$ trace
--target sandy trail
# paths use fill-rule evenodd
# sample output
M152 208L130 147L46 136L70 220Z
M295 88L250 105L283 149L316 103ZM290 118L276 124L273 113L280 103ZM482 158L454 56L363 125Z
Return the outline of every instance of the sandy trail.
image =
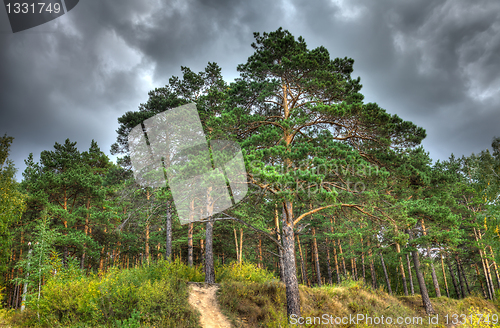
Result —
M201 313L200 323L203 328L231 328L231 325L226 317L220 311L216 298L216 292L219 288L215 285L204 286L203 284L190 284L189 304Z

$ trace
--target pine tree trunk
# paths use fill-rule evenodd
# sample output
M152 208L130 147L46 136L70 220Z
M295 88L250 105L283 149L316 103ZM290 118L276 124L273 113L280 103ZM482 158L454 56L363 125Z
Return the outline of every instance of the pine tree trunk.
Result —
M478 281L480 282L481 287L483 295L485 299L488 299L488 296L485 288L481 278L482 278L481 276L477 265L474 265L476 272Z
M303 285L307 285L307 281L305 268L305 264L301 245L299 235L296 235L298 248L299 248L299 252L301 264L301 275L302 283Z
M337 279L337 284L340 284L341 281L340 276L339 266L337 252L336 247L336 243L335 239L332 239L333 248L334 256L334 262L336 271ZM333 235L334 231L333 223L333 219L331 216L330 218L330 223L331 221L330 230Z
M444 266L444 262L442 253L440 253L441 262L442 270L445 286L447 297L450 298L449 287L448 287L446 275Z
M451 263L449 259L447 259L447 263L452 281L452 283L456 292L457 298L460 299L461 297L461 292L459 288L459 286L456 281L455 276L453 272Z
M191 221L188 225L188 266L192 267L193 265L193 241L194 223L192 222Z
M243 228L240 228L240 237L239 254L239 262L241 265L242 261L242 257L243 241Z
M422 298L423 305L427 315L434 314L434 310L428 294L428 293L423 276L420 270L420 264L418 256L418 251L414 250L416 251L412 251L412 253L414 264L415 270L419 284L420 289Z
M292 204L289 200L285 201L282 229L283 231L283 241L284 255L283 259L285 280L287 305L287 316L289 319L292 314L294 314L300 318L300 298L299 289L296 272L294 241L293 210Z
M457 254L455 257L455 259L456 265L458 278L460 286L462 297L463 298L467 297L466 296L466 293L463 278L463 276L461 272L459 264L459 259Z
M399 260L399 270L400 268L403 284L403 285L405 296L408 296L408 291L405 273L404 267L401 255L400 254L401 252L399 243L396 243L396 249L398 254Z
M424 278L420 269L419 255L417 250L412 250L412 254L414 265L415 270L417 277L420 289L423 305L427 315L433 314L435 313L431 302L429 296L427 288L425 282ZM413 238L411 232L409 230L405 231L409 234L409 238L410 242Z
M318 249L317 243L316 236L315 228L313 226L312 232L313 230L313 248L314 256L315 268L317 280L317 284L320 288L322 286L321 277L319 260Z
M146 261L149 266L150 262L150 251L149 246L150 232L149 228L150 228L149 224L149 220L146 224L146 234L145 251Z
M165 260L171 262L172 252L172 221L171 204L171 200L167 201L166 216L166 243L165 256ZM192 253L192 249L191 247L191 251ZM192 262L192 257L191 260Z
M485 277L488 294L488 299L493 299L494 295L494 290L490 274L489 273L489 266L488 262L486 258L486 254L483 254L483 249L482 251L481 246L479 247L478 247L480 255L484 273ZM473 228L474 233L476 242L480 243L478 242L483 238L479 229Z
M493 266L495 273L498 288L500 288L500 277L497 265L496 263L494 254L491 246L488 246L490 250L490 254L492 259Z
M258 255L259 261L258 266L259 268L263 268L263 264L262 249L262 240L260 236L259 235L258 251Z
M325 241L327 260L327 268L328 280L328 284L331 285L333 284L333 280L331 266L331 261L329 247L329 242L327 237Z
M356 258L354 255L352 258L351 256L351 268L353 275L353 279L357 281L358 279L357 265ZM354 253L352 245L352 238L349 238L350 248L351 246L351 252Z
M283 250L282 248L278 246L277 248L279 256L278 260L278 264L280 275L280 280L284 282L285 280L284 266L283 257L284 257ZM277 203L275 206L275 224L276 238L278 242L282 245L283 245L281 238L280 228L279 223L279 216L277 207Z
M464 283L465 281L465 287L466 285L468 295L471 295L471 293L467 278L464 270L462 264L462 262L459 258L458 263L460 267L460 270L463 277Z
M211 284L215 283L214 261L213 254L213 233L214 221L211 215L206 222L205 255L205 283Z
M415 293L414 290L414 286L412 276L411 265L409 257L409 254L406 254L407 263L409 274L409 278L411 293L411 294L413 297Z
M388 275L387 270L385 263L384 258L382 254L383 253L379 253L384 273L387 286L389 295L392 295L392 290L390 282Z
M428 244L427 249L427 256L429 259L431 266L431 274L434 287L436 294L437 297L441 297L440 287L438 282L437 277L431 256L430 251L430 247ZM423 232L423 235L426 236L427 234L426 229L424 223L424 219L422 218L421 220L421 224Z
M377 289L378 288L377 284L377 280L376 275L374 264L373 257L370 246L370 244L368 241L368 254L370 258L370 267L372 282L372 287L373 289Z
M239 245L237 235L236 228L233 228L234 235L235 241L236 256L236 260L239 264L240 262L239 253L240 255L239 249Z

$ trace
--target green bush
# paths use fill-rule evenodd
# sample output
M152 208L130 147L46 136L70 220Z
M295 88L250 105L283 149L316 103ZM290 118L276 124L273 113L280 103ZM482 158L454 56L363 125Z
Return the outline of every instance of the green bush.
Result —
M38 303L37 294L31 295L27 304L31 311L25 322L27 326L90 326L95 327L112 323L119 327L159 326L198 327L197 314L192 311L188 303L188 291L186 281L203 281L204 277L199 267L189 267L177 261L172 263L164 261L160 261L149 266L145 266L124 270L113 268L100 276L94 275L84 275L79 269L71 268L60 271L55 277L50 277L42 289L42 297Z

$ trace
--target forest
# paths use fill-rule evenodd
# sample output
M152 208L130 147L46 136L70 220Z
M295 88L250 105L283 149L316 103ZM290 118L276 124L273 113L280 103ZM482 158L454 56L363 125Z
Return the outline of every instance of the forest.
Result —
M110 271L145 267L161 261L171 261L202 271L205 283L215 283L218 269L231 263L249 264L256 269L268 271L284 284L286 292L285 304L287 316L301 314L299 286L319 287L360 280L375 290L382 289L391 295L421 295L426 314L434 314L433 299L441 297L460 299L473 295L489 300L499 298L500 278L498 267L500 240L500 137L492 136L492 143L475 153L459 158L450 153L447 161L433 161L421 144L426 135L425 129L386 111L375 103L363 103L361 79L352 77L354 60L346 57L332 59L326 48L308 49L304 39L281 29L268 33L254 33L253 54L236 68L241 76L231 83L225 82L218 64L211 62L198 74L187 67L181 67L182 77L172 76L167 85L150 91L147 102L118 118L117 139L110 152L120 157L113 163L94 140L87 146L68 139L55 143L53 149L41 152L37 163L32 153L25 161L26 168L19 183L14 180L16 170L9 156L9 148L16 141L6 134L0 140L0 300L5 308L20 309L40 301L47 295L51 279L66 272L101 276ZM234 206L201 220L181 224L169 185L148 187L138 184L132 165L128 137L133 128L158 114L191 103L195 104L207 140L230 140L240 145L245 165L248 190L245 197Z

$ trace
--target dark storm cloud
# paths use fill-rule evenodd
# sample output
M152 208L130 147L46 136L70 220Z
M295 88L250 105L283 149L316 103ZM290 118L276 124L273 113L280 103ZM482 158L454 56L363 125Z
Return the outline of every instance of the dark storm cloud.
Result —
M421 0L406 2L393 0L317 1L291 0L274 2L264 1L195 1L123 0L119 2L103 1L81 1L75 9L58 19L31 30L12 34L4 10L0 12L0 132L15 137L11 155L19 169L24 170L23 161L31 151L37 157L42 149L51 149L55 141L62 142L68 137L84 150L94 138L106 153L116 138L117 118L146 100L148 91L166 84L172 75L179 75L181 65L200 72L210 60L221 65L223 74L229 81L237 76L236 66L252 54L253 32L273 31L282 26L296 36L303 35L310 48L324 45L333 57L350 57L355 59L354 75L362 78L366 100L376 102L382 107L425 128L429 134L424 145L434 159L446 159L452 152L460 156L489 147L492 137L500 134L500 64L500 3L495 0L470 1L460 0L437 1Z

